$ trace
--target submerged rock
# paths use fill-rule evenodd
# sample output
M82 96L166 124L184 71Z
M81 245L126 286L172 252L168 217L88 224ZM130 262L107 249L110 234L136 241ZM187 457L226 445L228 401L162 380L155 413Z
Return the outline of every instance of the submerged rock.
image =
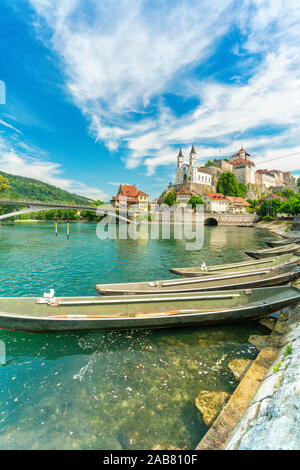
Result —
M241 359L234 359L228 364L228 368L232 373L237 380L241 380L241 379L252 362L251 360Z
M264 318L260 320L259 319L259 323L264 326L270 330L274 330L276 323L276 319L274 318Z
M269 337L268 335L250 335L248 341L251 344L255 346L259 350L264 348L267 344Z
M230 395L225 392L218 392L208 391L202 390L198 395L195 400L195 404L201 413L204 421L206 425L210 426L213 422L219 413L222 407L228 399Z

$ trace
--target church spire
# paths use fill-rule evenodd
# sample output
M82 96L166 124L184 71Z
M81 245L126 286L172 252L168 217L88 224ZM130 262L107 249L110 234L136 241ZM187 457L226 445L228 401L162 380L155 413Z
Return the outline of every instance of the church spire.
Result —
M192 148L190 154L190 167L193 168L197 166L197 153L196 153L194 145L192 145Z
M184 162L184 158L181 148L180 148L177 158L177 167L180 168L183 164Z

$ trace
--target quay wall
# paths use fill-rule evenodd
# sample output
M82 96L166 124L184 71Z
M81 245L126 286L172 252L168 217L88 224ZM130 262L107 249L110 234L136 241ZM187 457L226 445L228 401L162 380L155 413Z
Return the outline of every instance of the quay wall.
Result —
M207 433L197 446L197 450L300 450L300 305L282 311L277 320L270 336L262 337L261 351L244 376L231 397L218 416Z
M277 357L262 381L245 414L224 448L228 450L300 450L300 305L295 308L290 309L286 323L286 331L281 340Z

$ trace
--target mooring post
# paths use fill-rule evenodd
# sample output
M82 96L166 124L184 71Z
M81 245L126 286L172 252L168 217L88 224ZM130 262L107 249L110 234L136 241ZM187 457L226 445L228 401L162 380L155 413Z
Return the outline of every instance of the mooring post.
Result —
M56 238L58 235L58 225L56 220L55 222L55 226Z
M69 221L67 224L67 240L71 239L70 238L69 227Z

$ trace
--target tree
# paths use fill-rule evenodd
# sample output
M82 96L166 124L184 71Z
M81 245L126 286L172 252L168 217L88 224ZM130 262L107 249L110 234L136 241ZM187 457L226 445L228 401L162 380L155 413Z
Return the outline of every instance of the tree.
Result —
M239 183L238 186L239 189L238 193L238 197L240 197L245 198L248 190L247 185L243 183Z
M259 201L255 199L247 199L247 201L250 205L252 210L253 209L257 209L259 206Z
M292 190L288 188L284 189L281 193L281 194L283 197L292 198L295 196L295 192Z
M188 202L188 204L192 206L193 209L195 209L197 205L199 205L203 204L203 201L201 197L199 196L191 196L191 197Z
M221 174L217 184L217 190L218 192L223 194L226 196L231 196L236 197L240 196L241 190L237 182L235 175L231 172L225 172Z
M297 195L295 195L295 196L282 203L280 211L283 213L285 213L295 215L300 213L300 197Z
M5 177L1 175L0 176L0 194L2 194L9 190L11 187L9 183L9 180Z
M176 197L174 193L175 192L170 191L164 199L164 203L168 205L170 208L176 201Z
M215 166L214 162L209 160L205 163L205 167Z
M272 200L265 200L261 205L257 212L258 215L264 217L264 216L268 216L275 217L277 213L282 212L282 201L279 199L274 199Z

